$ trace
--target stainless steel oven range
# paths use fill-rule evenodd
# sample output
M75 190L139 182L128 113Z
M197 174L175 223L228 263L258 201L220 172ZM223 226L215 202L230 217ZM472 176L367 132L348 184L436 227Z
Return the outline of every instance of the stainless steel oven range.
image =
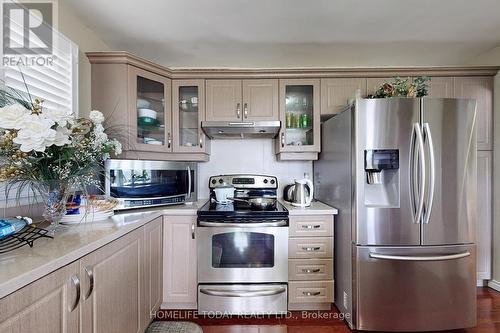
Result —
M198 264L198 311L202 314L208 314L212 312L221 312L225 314L284 314L287 310L288 254L288 211L276 200L277 186L277 177L258 175L224 175L210 177L209 184L211 191L211 199L198 212L197 244ZM214 189L221 188L234 187L234 196L222 204L217 202ZM263 197L267 204L259 208L254 201L261 202Z

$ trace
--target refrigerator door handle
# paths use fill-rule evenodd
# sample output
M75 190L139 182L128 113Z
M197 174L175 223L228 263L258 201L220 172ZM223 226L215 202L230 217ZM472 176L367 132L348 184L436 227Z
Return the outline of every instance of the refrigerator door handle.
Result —
M376 253L370 253L368 257L375 259L389 260L406 261L441 261L458 259L470 256L471 254L469 251L461 253L446 255L422 256L409 256L391 255L387 255Z
M424 220L423 223L428 225L430 218L434 199L435 183L435 161L434 148L431 131L430 127L428 123L424 123L423 126L425 136L429 151L429 160L430 166L429 171L429 188L427 201Z
M425 166L424 144L422 130L419 123L414 123L410 149L410 197L412 205L412 212L414 219L413 223L420 223L424 206L425 184L426 177ZM415 204L414 192L415 178L415 170L417 170L419 174L418 185L418 200ZM419 164L420 165L416 166L414 147L417 142L417 153Z

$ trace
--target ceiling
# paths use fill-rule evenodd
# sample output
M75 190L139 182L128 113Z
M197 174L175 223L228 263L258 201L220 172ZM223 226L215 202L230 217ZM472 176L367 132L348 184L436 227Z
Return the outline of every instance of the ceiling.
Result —
M500 45L500 1L495 0L251 0L71 0L62 0L71 6L89 28L97 34L114 50L125 50L172 68L181 67L268 68L285 67L337 67L451 65L461 65L495 47Z

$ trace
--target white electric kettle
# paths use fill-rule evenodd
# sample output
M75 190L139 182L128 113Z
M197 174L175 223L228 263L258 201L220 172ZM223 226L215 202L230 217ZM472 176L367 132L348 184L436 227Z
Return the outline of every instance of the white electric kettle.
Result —
M291 200L291 205L299 207L305 207L310 206L313 198L313 193L314 189L312 181L306 178L299 180L295 180L295 184L288 188L288 196Z

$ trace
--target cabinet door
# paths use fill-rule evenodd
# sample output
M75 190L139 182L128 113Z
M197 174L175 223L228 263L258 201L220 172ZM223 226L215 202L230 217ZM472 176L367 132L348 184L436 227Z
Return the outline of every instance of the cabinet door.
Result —
M163 273L163 303L162 308L171 309L195 309L197 306L197 277L196 244L195 238L196 216L170 216L165 218L164 222Z
M9 295L0 300L0 332L7 333L32 332L69 333L75 333L79 331L78 329L80 305L80 297L77 291L79 282L78 273L78 261L60 269Z
M173 136L174 152L187 152L202 153L207 152L206 138L201 128L201 123L204 119L205 115L205 85L204 80L174 80L172 83L172 94Z
M438 98L453 98L454 90L454 77L431 77L431 80L429 84L429 92L428 96Z
M492 187L493 179L492 175L493 155L493 151L478 151L477 162L477 191L478 199L476 232L477 236L477 280L486 280L491 278L491 259L492 218Z
M153 313L160 308L162 297L162 286L163 262L162 258L163 250L163 218L159 217L144 226L145 242L145 274L146 286L145 297L148 308L148 312Z
M129 66L129 75L130 103L129 107L130 111L130 130L132 139L130 141L131 145L130 149L140 151L167 152L172 150L171 115L171 80L144 70L135 67Z
M242 117L242 84L241 80L206 80L206 121L241 121Z
M336 114L343 110L343 109L348 103L349 99L355 98L358 90L363 98L366 94L366 78L332 78L330 79L321 79L321 115L327 116Z
M144 259L143 228L131 232L84 257L80 261L80 276L82 276L82 295L83 299L82 310L82 332L105 333L113 332L128 333L143 332L149 321L149 312L141 298L146 285L144 278Z
M493 144L493 77L455 77L455 98L472 98L477 100L477 116L476 120L477 142L477 146L478 150L492 150Z
M387 82L392 82L394 78L392 77L380 77L376 78L367 78L366 89L366 94L369 95L373 95L379 87L383 84Z
M265 79L261 80L242 80L243 96L243 120L262 121L278 121L279 117L278 104L279 100L278 95L278 79Z
M320 79L288 79L286 80L280 80L280 105L281 131L279 137L279 152L320 152L320 100L319 96L320 90Z

